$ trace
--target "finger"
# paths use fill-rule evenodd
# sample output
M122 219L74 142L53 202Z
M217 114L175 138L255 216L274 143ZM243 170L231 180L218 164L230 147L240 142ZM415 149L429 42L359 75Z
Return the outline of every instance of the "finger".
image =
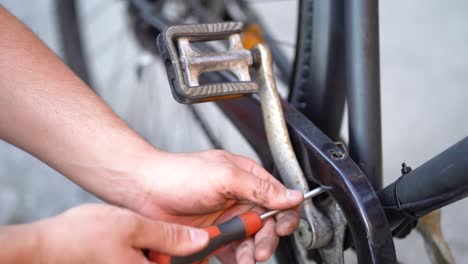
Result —
M125 255L119 254L115 254L110 256L109 255L107 259L109 263L124 263L145 264L152 264L154 263L149 260L148 260L141 250L135 249L129 251L128 252L127 250Z
M235 250L240 243L241 242L234 242L229 245L221 249L216 255L216 257L219 261L220 262L224 264L237 264L236 259L236 254Z
M285 236L289 235L295 231L298 227L299 226L300 218L299 209L297 208L298 209L287 210L277 215L276 218L277 222L275 230L276 230L276 234L280 236Z
M235 241L225 247L216 254L216 256L221 263L226 264L231 263L236 264L236 251L239 246L242 242ZM249 205L243 205L237 206L231 210L228 209L219 220L220 222L224 222L228 219L230 219L234 216L242 213L248 211L254 211L260 214L265 212L266 210L259 206L255 206L251 204ZM252 243L252 249L254 246Z
M267 261L271 257L275 250L279 242L279 238L275 232L275 222L273 219L269 219L264 222L263 228L255 235L255 257L256 261L262 261L260 262Z
M138 221L134 229L134 233L132 234L133 242L133 246L139 248L144 248L171 255L186 255L197 252L207 246L209 239L208 233L204 230L185 226L158 221L154 221L144 217L138 216Z
M239 203L234 206L231 207L224 210L220 216L216 219L215 223L217 224L226 222L234 217L251 210L253 210L257 207L259 207L252 203L245 203L243 204Z
M254 239L250 238L245 240L236 248L236 257L237 263L250 264L255 264L254 247Z
M227 172L225 180L221 181L223 195L232 196L238 199L244 199L271 209L284 209L297 206L303 201L303 196L302 192L295 190L288 190L282 185L274 181L262 179L240 169L231 169L230 173Z

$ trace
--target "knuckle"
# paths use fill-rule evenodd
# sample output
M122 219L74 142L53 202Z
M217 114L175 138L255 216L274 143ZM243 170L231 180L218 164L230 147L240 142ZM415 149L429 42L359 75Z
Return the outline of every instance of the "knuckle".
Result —
M274 193L274 187L272 183L268 181L261 179L257 179L257 183L256 188L257 189L254 193L259 202L263 204L268 202L269 199L268 199L270 195Z
M260 165L256 163L252 163L249 168L249 173L258 177L265 180L273 180L274 178L269 172Z
M237 263L255 263L253 254L254 248L253 242L250 238L240 244L237 248L236 251L236 257Z
M161 223L161 234L162 236L165 240L168 245L172 247L178 245L184 238L183 231L179 228L178 228L174 225L169 224Z
M113 220L108 225L110 229L115 229L120 230L121 234L127 238L131 241L139 235L143 227L141 222L138 216L129 211L125 209L119 209L121 210L116 210L109 214L106 218Z
M224 181L229 184L236 181L237 176L239 172L234 166L227 165L222 168L222 172L221 173Z
M277 218L277 223L276 230L278 235L282 236L291 234L298 227L299 223L299 216L296 211L291 210L281 213Z
M237 175L236 170L234 167L230 166L222 166L224 167L219 167L217 171L216 178L212 179L210 182L214 183L216 187L215 186L216 190L225 195L232 196L234 193L237 185L235 184L236 182Z
M274 188L273 184L269 181L264 180L260 179L258 181L258 187L261 192L265 195L272 194L270 193L274 192Z
M209 151L210 155L215 156L213 157L217 157L221 159L227 159L229 155L229 153L223 150L215 149L216 150L211 150Z

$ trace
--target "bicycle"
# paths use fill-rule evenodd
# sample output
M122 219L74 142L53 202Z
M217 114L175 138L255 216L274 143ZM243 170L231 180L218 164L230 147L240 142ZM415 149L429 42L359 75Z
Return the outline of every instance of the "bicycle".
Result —
M278 46L278 42L263 25L261 20L245 1L193 1L183 2L131 0L119 3L127 13L137 40L138 50L144 50L146 55L160 56L155 44L156 37L170 22L179 17L195 22L212 22L224 20L240 20L261 26L248 26L247 31L257 41L264 41L271 47L275 65L278 69L278 78L286 84L291 80L289 103L283 101L283 109L295 149L310 186L328 186L333 199L325 198L315 201L317 207L332 224L334 237L328 249L320 242L319 229L313 229L311 221L302 222L298 238L287 238L282 240L277 253L280 263L306 263L309 258L330 263L328 254L338 257L346 247L354 247L359 263L395 263L396 259L392 236L405 237L416 224L417 219L436 209L465 197L468 192L468 180L463 178L463 172L467 167L464 157L468 151L468 139L464 140L415 170L403 166L403 176L396 182L382 189L380 111L377 1L300 1L298 38L293 70L289 70L287 57ZM112 105L123 103L128 99L117 91L109 91L102 88L104 82L93 78L100 77L90 75L91 64L87 61L80 31L78 1L57 1L59 16L62 23L66 59L74 71ZM259 105L255 98L247 97L234 100L217 101L217 105L228 118L241 132L267 169L274 172L275 168L266 140L261 120ZM212 116L205 117L215 109L190 105L181 122L185 124L191 120L190 127L207 136L201 143L202 147L224 147L225 142L216 138L215 128L209 126ZM345 99L348 103L350 131L349 148L337 146ZM128 118L128 122L153 143L171 150L180 150L167 144L168 138L160 137L159 143L151 137L151 129L143 127L152 121L139 119L145 123L138 124L138 119ZM146 70L142 61L142 67L137 67L135 79ZM345 220L339 217L341 209L346 217L348 232L344 227ZM417 193L412 189L422 183L423 189ZM181 137L189 142L198 137L187 138L184 133ZM217 77L206 75L207 79L218 81ZM452 262L448 253L442 257ZM333 207L335 199L339 207ZM167 94L159 97L167 99ZM154 121L153 125L163 122ZM146 98L155 98L155 94Z

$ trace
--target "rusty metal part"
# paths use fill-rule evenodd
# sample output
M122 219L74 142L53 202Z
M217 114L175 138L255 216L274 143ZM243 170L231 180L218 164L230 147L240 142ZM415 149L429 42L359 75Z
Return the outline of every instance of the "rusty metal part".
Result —
M256 65L257 76L260 86L259 93L267 138L274 162L285 185L289 188L300 190L305 193L309 191L309 186L307 181L299 164L293 148L291 142L285 122L280 98L276 87L276 83L274 77L271 54L267 46L259 44L252 49ZM312 242L308 248L316 248L325 246L331 241L332 233L329 225L322 213L315 208L311 200L303 202L301 208L302 216L306 218L311 227L312 233Z
M252 57L251 52L243 48L239 34L231 34L229 37L229 47L227 51L218 53L208 53L198 52L193 49L189 37L178 38L178 47L181 65L186 83L191 87L199 86L199 78L200 74L206 72L228 70L235 74L239 81L246 82L250 82L249 66L252 65Z
M312 245L313 241L313 232L312 232L310 224L305 220L304 219L300 219L300 221L299 226L297 230L294 234L295 239L299 241L302 247L307 249L308 248Z
M226 22L222 23L189 25L180 25L167 27L158 37L158 45L161 56L163 58L172 92L175 99L181 103L194 103L239 97L246 94L256 93L258 90L258 86L256 82L251 81L248 68L252 61L250 52L242 48L239 34L243 26L241 22ZM200 73L208 71L221 71L228 70L236 75L239 80L236 81L213 83L199 85L198 78ZM228 51L220 52L200 53L196 51L190 46L190 42L198 42L220 40L227 40L231 43Z
M451 252L448 244L443 235L441 227L441 210L436 210L421 218L418 223L417 230L420 232L424 239L426 250L430 258L432 263L437 264L454 264L455 260Z
M321 258L323 264L344 264L344 242L346 229L347 225L346 219L341 209L334 199L330 197L325 203L327 203L323 206L320 206L326 217L331 221L333 232L333 239L331 243L325 247L318 249L318 252Z

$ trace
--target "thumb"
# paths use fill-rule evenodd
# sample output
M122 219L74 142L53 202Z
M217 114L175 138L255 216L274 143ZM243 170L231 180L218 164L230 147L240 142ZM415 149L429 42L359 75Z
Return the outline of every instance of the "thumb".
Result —
M140 217L141 219L135 237L133 246L139 248L143 248L175 256L188 255L199 251L208 245L209 240L209 236L207 232L201 229L159 221L154 221L144 217Z

